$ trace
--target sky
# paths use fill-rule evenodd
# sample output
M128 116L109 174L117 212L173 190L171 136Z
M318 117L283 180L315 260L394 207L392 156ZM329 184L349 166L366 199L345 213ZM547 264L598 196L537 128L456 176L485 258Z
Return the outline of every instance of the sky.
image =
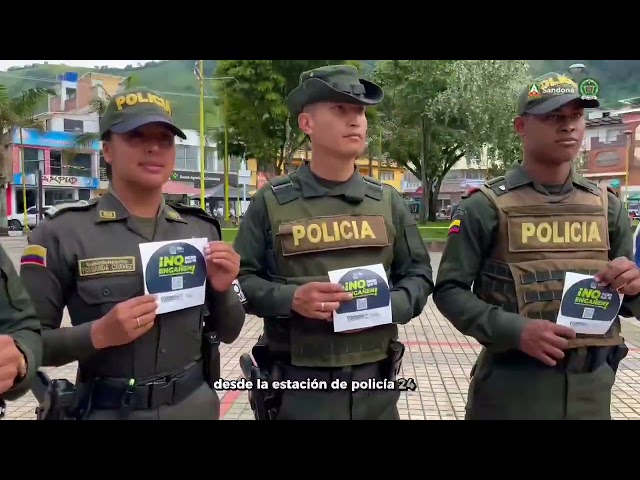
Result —
M63 64L71 66L89 67L90 68L96 66L96 65L101 66L105 65L116 68L124 68L127 64L136 65L138 62L143 64L153 60L0 60L0 71L5 71L9 68L15 66L20 66L29 65L35 63L42 63L47 62L50 64Z

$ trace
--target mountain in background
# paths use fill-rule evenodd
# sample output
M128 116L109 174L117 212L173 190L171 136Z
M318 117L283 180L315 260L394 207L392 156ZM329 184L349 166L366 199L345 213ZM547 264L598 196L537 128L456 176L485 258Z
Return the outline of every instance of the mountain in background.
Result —
M36 64L25 67L14 67L5 72L0 72L0 83L8 86L10 96L15 96L23 90L37 86L51 87L57 83L56 79L59 74L70 71L76 72L80 75L92 71L122 76L134 76L137 84L146 86L160 92L169 92L173 105L176 122L183 128L199 129L199 86L193 72L195 60L171 60L167 61L149 62L143 65L129 65L123 69L104 67L87 68L48 64ZM626 98L640 96L640 60L530 60L531 74L536 76L552 71L563 74L572 63L584 63L589 68L588 74L600 82L600 94L604 106L614 108L621 106L618 100ZM217 61L208 59L205 63L205 77L214 77ZM376 60L360 60L363 64L363 73L366 77L375 66ZM208 96L214 94L212 84L208 83L206 87Z

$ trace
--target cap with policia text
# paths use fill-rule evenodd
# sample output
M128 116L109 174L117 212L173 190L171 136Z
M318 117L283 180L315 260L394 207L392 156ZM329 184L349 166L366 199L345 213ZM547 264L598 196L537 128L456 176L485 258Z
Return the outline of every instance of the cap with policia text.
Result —
M172 107L169 101L158 94L146 88L131 88L115 95L109 103L104 115L100 120L100 134L102 138L108 132L123 134L150 123L161 123L166 125L178 136L183 139L187 138L183 131L175 125L172 116Z
M588 78L583 80L578 84L567 76L552 72L537 78L522 91L517 101L517 115L530 114L538 115L549 113L574 100L579 100L584 108L598 108L600 104L597 98L598 85L595 80Z

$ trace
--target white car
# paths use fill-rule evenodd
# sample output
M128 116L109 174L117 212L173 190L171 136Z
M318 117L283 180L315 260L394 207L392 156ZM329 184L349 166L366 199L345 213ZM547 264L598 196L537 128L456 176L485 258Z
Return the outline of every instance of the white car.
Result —
M15 213L8 217L8 226L10 230L19 231L23 229L24 215L20 213ZM27 209L28 223L29 227L32 229L36 227L38 222L38 206L32 206ZM42 207L46 217L46 212L53 207L45 205Z

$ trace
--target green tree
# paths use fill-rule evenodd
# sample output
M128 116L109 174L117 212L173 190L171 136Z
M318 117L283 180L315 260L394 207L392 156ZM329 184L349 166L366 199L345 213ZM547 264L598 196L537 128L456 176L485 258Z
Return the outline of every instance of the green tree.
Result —
M287 96L299 83L299 77L303 71L331 64L350 64L360 67L360 61L327 60L221 60L217 64L216 77L231 77L230 81L217 81L218 98L216 104L223 112L223 119L226 124L230 150L240 151L247 157L255 157L260 170L279 174L285 171L295 152L302 147L306 139L297 127L297 120L290 117L285 101ZM222 132L218 132L217 137L220 142Z
M422 204L429 207L421 211L421 220L435 221L436 205L442 181L455 163L463 157L475 161L485 158L492 163L508 165L514 160L519 142L512 128L517 93L528 80L526 61L463 60L388 60L377 63L373 77L385 90L385 99L379 107L383 131L383 147L387 156L410 171L421 181L423 189Z
M40 87L32 88L24 91L19 95L10 99L6 85L0 85L0 228L7 230L6 182L8 182L12 173L12 157L9 152L9 146L12 142L13 131L17 130L20 137L20 154L21 162L24 157L22 142L22 135L23 129L28 128L42 130L42 123L34 118L36 110L42 99L55 94L51 89ZM28 230L28 224L23 227Z

